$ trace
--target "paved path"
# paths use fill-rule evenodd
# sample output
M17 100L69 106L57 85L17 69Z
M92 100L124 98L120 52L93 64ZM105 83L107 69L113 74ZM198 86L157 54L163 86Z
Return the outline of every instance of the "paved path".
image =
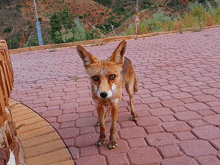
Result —
M53 51L48 50L22 53L11 55L14 70L15 78L14 88L12 94L12 98L23 103L33 109L47 120L59 133L68 147L77 165L88 165L152 164L173 165L180 164L189 165L204 164L220 164L220 61L220 28L197 32L160 36L130 41L128 43L128 47L126 56L132 60L138 79L139 90L134 97L135 108L138 115L138 119L137 123L129 121L130 113L128 109L128 95L124 92L119 110L117 134L118 138L118 147L114 150L108 150L105 145L98 148L94 145L98 138L99 128L95 128L93 125L97 120L97 115L94 104L91 98L89 81L86 74L81 60L77 54L75 48L60 49ZM109 45L85 47L91 53L103 57L110 55L119 43L114 43ZM107 121L107 131L109 136L110 118Z

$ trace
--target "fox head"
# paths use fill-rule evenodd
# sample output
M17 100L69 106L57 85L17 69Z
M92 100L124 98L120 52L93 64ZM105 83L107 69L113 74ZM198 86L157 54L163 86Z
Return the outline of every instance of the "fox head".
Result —
M110 57L106 60L100 60L96 57L95 57L85 50L82 46L78 45L77 47L77 51L79 55L83 61L84 66L91 80L92 88L99 98L105 99L106 98L111 98L117 91L117 87L122 85L122 81L121 83L122 79L121 76L122 66L124 62L124 55L126 51L126 47L127 45L126 41L122 41L115 50Z

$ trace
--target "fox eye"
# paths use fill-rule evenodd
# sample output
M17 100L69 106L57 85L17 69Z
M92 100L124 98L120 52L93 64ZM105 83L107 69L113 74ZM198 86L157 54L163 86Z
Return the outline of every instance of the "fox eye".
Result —
M111 80L114 80L116 76L113 74L109 76L110 81Z
M95 81L98 81L99 79L99 77L98 76L94 76L91 78Z

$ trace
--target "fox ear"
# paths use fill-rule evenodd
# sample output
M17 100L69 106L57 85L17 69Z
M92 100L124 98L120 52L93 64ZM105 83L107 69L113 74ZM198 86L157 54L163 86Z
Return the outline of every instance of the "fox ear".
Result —
M96 62L96 60L97 58L92 55L83 48L83 47L79 45L78 44L76 48L79 55L83 61L85 67L86 66L87 66L95 62Z
M124 56L126 51L127 43L124 39L118 46L113 53L109 58L110 61L113 61L119 64L123 64L124 60Z

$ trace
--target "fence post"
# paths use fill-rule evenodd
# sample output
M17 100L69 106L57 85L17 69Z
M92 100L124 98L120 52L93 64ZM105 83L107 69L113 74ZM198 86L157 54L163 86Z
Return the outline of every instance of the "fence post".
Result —
M40 22L38 21L38 17L36 4L35 0L34 0L34 4L36 16L37 21L36 24L37 31L38 37L39 45L43 45L43 41L41 31Z
M135 11L136 15L135 21L136 23L136 35L139 35L139 19L138 6L138 0L136 0L137 4L136 2L136 13Z

